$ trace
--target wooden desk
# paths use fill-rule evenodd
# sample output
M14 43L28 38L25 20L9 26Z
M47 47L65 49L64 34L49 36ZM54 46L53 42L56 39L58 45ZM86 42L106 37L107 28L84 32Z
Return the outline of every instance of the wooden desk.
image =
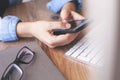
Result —
M41 45L45 52L47 52L48 55L58 68L63 74L67 79L68 80L87 80L89 73L89 67L86 65L82 63L76 61L70 58L65 56L64 54L77 40L77 38L74 42L69 45L66 46L53 49L48 48L48 47L43 44ZM32 0L31 2L23 4L18 4L9 8L6 12L5 15L13 15L17 16L23 20L21 21L28 21L45 20L51 20L51 15L52 15L54 14L46 9L46 3L50 0ZM16 46L26 43L36 40L32 38L33 39L21 39L20 41L8 43L4 43L0 42L0 50L6 49L10 47Z
M64 75L66 78L67 76L67 80L88 80L89 76L90 67L82 63L72 59L71 58L64 55L64 54L75 42L76 41L78 40L75 40L74 42L69 45L63 47L59 47L54 49L52 49L43 44L42 45L43 50L46 51L46 52L51 59L56 65Z

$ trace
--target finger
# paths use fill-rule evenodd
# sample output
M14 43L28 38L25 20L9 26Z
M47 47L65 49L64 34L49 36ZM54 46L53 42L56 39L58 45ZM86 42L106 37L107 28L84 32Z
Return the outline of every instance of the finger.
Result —
M63 22L67 22L68 19L69 21L71 14L70 16L70 11L68 10L63 9L60 14L60 16Z
M73 11L71 11L71 14L74 20L79 20L86 19L84 17L77 13Z
M71 27L72 26L68 23L58 22L50 22L50 25L49 23L51 31L53 29L67 29Z
M78 34L76 33L74 34L67 34L63 35L55 36L52 37L52 41L54 42L53 46L62 46L67 44L71 42L76 38Z

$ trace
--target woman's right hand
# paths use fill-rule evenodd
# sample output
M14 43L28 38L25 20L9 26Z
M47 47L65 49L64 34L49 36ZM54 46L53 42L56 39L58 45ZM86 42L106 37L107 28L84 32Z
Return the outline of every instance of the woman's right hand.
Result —
M37 21L35 22L24 22L18 23L17 29L17 33L19 37L34 37L36 38L48 46L52 48L59 46L62 46L68 44L74 40L77 36L76 34L72 34L58 35L53 35L53 30L56 29L66 29L70 28L70 24L61 22L57 22L43 21Z

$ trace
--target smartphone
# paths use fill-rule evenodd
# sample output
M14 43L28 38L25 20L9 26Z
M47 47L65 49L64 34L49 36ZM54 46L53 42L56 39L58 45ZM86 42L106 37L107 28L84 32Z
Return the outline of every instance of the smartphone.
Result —
M72 20L67 23L70 23L71 24L71 28L69 29L57 29L53 31L53 34L56 35L60 35L68 33L76 33L82 30L88 25L89 21L90 20L84 19L82 20Z

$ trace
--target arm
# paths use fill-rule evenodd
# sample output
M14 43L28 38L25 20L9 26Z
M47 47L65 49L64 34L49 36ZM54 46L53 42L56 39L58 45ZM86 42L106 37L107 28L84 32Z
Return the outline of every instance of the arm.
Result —
M17 33L19 37L34 37L41 41L43 43L52 48L59 46L62 46L69 43L73 40L71 36L67 34L65 35L61 35L57 36L53 35L53 30L56 29L67 29L71 26L70 25L65 23L59 22L42 21L38 21L34 22L22 22L18 23L17 28Z
M77 11L81 11L80 10L82 6L82 1L80 0L54 0L50 1L47 5L47 8L52 11L56 13L60 12L63 6L67 3L73 1L71 2L75 2L75 5L78 5L76 7Z
M3 14L7 7L10 7L8 6L15 4L20 3L25 0L0 0L0 37L0 41L6 42L9 41L14 41L18 40L18 37L16 33L16 27L18 23L19 21L20 23L20 19L18 17L14 16L4 16L6 17L2 18L1 17L3 17Z
M12 16L7 16L2 19L0 17L0 40L4 42L13 41L19 40L19 38L24 37L34 37L36 38L48 46L52 48L56 47L57 46L62 46L71 42L72 41L72 37L69 35L68 34L64 35L56 36L52 34L52 31L55 29L66 29L70 27L70 25L65 23L59 22L54 22L44 21L28 22L20 22L20 19L18 17Z
M18 38L16 32L16 27L17 23L21 20L17 17L15 16L7 16L3 18L0 18L0 41L6 42L9 41L14 41L18 40Z
M62 46L68 44L74 40L78 34L73 34L57 35L59 36L53 35L53 30L56 29L66 29L70 28L70 25L68 23L58 22L43 21L29 22L20 22L20 19L14 16L8 16L0 20L0 31L1 29L0 36L0 40L5 42L8 41L14 41L19 39L19 37L34 37L36 38L48 46L52 48L59 46Z

